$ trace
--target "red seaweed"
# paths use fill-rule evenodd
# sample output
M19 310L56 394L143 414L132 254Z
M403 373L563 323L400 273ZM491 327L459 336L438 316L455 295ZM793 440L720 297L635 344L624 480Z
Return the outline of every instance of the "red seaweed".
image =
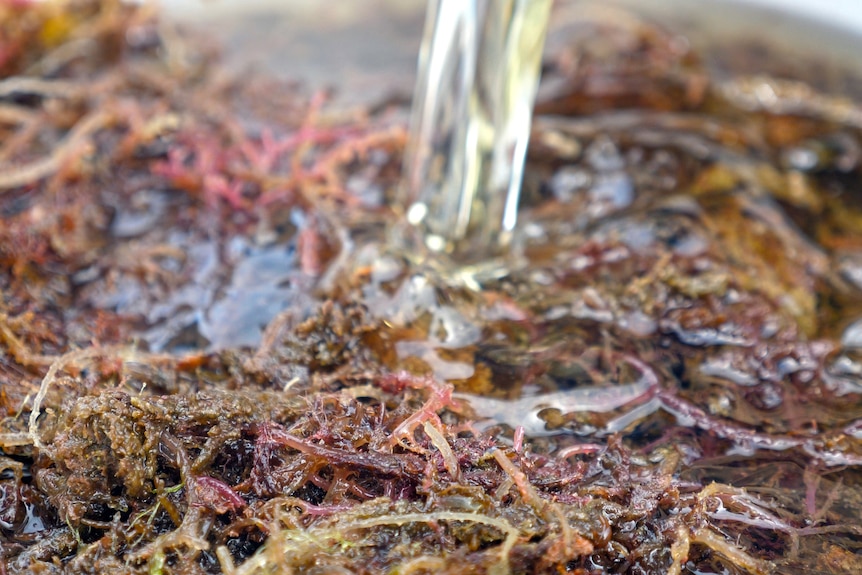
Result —
M0 537L0 573L264 574L273 573L788 573L858 574L862 508L862 378L858 317L862 317L862 205L856 196L862 179L860 122L847 101L804 84L723 73L662 25L619 12L579 25L546 59L544 99L538 107L513 258L477 287L399 239L390 196L399 183L407 111L399 100L344 114L324 91L311 92L258 72L227 72L215 50L190 32L175 33L148 8L116 0L40 3L0 1ZM762 52L742 42L726 47L718 61L743 65Z

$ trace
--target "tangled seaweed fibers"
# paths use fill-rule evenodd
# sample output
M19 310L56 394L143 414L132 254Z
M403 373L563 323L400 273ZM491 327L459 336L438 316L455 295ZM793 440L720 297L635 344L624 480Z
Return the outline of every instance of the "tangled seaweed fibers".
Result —
M404 142L399 106L375 112L329 112L325 94L311 95L269 78L226 75L204 42L186 45L147 8L106 0L41 3L6 0L0 3L0 420L0 573L403 573L858 573L862 568L862 369L859 354L861 207L852 192L860 183L860 115L854 106L797 84L760 78L715 83L687 50L658 27L624 18L577 32L578 65L565 53L550 57L547 72L565 86L544 101L531 148L520 263L476 293L380 244ZM766 87L776 96L767 103L757 99Z

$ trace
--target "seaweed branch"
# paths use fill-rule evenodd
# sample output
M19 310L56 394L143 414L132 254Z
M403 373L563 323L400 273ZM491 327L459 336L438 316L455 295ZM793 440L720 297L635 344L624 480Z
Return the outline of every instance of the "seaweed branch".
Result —
M85 142L97 131L112 124L115 120L114 114L102 111L97 111L91 113L76 123L73 129L68 133L66 137L47 157L19 167L13 168L0 169L0 193L34 183L60 170L67 161L80 151L81 145Z

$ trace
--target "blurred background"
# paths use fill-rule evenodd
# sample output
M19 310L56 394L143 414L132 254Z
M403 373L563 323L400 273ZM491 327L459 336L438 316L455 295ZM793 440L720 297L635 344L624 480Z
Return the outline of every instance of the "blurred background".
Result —
M224 43L229 64L245 68L249 67L302 82L310 88L339 87L335 100L344 104L376 102L388 97L409 97L412 90L426 0L242 0L162 0L171 17L211 33ZM810 69L818 68L817 88L857 95L845 80L832 82L828 76L862 75L862 0L556 0L548 47L559 45L584 11L609 13L617 6L665 24L714 60L715 66L721 70L727 52L741 45L756 45L764 56L741 71L738 59L730 67L732 72L757 72L804 77Z

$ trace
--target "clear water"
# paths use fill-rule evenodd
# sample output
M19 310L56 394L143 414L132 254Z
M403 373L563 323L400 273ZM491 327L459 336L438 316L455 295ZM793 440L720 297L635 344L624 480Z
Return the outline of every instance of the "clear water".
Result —
M516 222L521 183L542 54L551 6L551 0L478 0L470 1L434 0L429 3L413 109L410 146L405 161L405 181L402 200L409 222L422 228L425 244L431 251L452 253L461 260L480 260L507 246Z

